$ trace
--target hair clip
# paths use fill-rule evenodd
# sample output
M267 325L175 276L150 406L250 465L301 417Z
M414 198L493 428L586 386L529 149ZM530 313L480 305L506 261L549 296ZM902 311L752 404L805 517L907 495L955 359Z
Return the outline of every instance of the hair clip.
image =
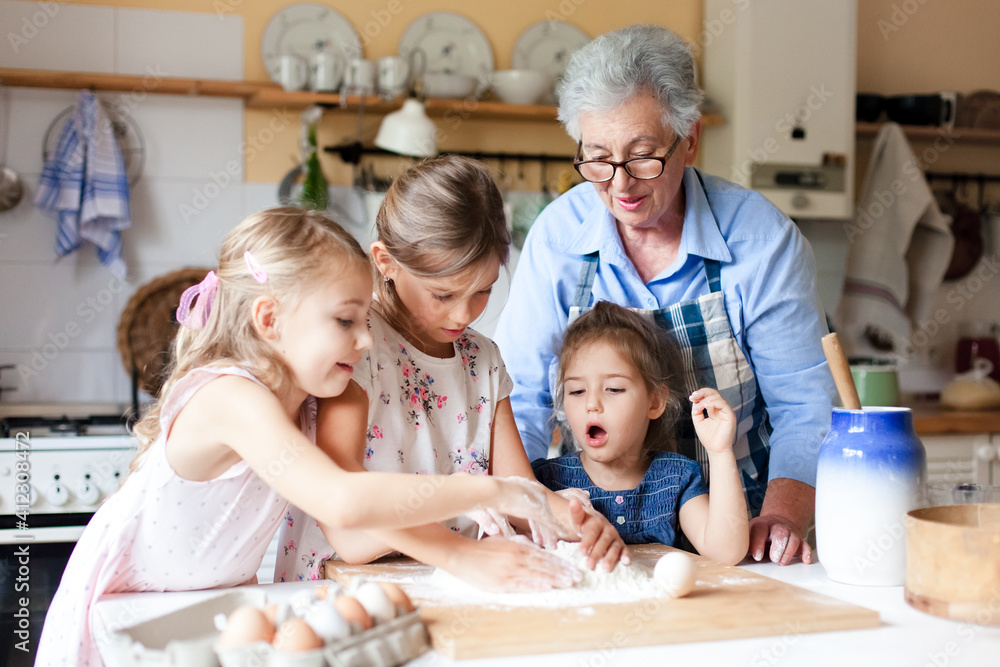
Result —
M178 322L188 329L195 330L203 328L207 322L218 286L218 278L214 271L210 271L202 281L196 285L190 287L184 291L175 315Z
M268 274L248 249L244 254L244 258L249 271L255 280L262 284L268 281Z

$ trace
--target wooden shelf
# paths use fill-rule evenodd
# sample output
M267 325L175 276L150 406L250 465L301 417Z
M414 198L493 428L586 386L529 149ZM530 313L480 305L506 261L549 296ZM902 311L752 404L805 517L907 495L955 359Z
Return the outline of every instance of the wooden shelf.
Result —
M248 99L254 96L260 85L252 82L188 79L132 75L119 75L95 73L0 68L0 83L7 86L58 89L87 89L95 91L124 92L231 97Z
M348 96L341 108L341 96L337 94L300 91L290 92L271 82L230 81L172 78L164 77L0 68L0 83L7 86L58 89L86 89L111 92L131 92L240 98L250 108L292 107L301 109L313 104L356 112L363 105L361 96ZM492 100L443 99L431 98L426 101L427 113L432 116L465 118L555 121L557 112L556 107L543 105L514 105ZM363 98L364 110L379 114L390 112L401 107L401 101L387 102L376 96L367 96ZM711 114L702 117L703 126L715 126L724 124L722 116Z
M917 141L933 141L940 137L952 142L966 144L1000 144L1000 130L995 130L957 127L949 130L931 126L900 125L904 132L909 139ZM856 135L860 137L872 137L878 132L882 125L881 123L871 123L857 122L856 127Z

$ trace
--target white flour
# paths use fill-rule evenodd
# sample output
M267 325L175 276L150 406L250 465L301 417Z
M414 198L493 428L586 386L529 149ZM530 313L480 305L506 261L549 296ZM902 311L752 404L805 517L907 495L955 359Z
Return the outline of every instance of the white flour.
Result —
M582 579L575 587L538 593L498 593L484 590L462 580L440 569L435 570L431 575L413 578L406 588L410 595L427 604L459 604L504 607L584 607L588 605L606 603L620 603L655 597L666 597L665 592L652 577L649 568L639 564L625 566L620 564L610 573L587 570L585 564L586 558L578 553L578 543L560 542L554 553L578 565L583 575Z

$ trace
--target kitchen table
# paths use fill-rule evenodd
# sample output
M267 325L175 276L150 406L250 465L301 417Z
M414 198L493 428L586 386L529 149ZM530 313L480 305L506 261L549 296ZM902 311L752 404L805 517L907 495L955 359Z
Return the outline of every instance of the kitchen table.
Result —
M912 666L917 667L971 666L980 667L1000 665L1000 626L974 625L944 620L914 610L904 602L902 587L856 587L829 581L821 564L807 565L797 563L783 567L770 563L745 562L741 568L880 612L882 627L865 630L799 634L792 622L782 636L619 649L610 642L602 650L454 662L432 651L409 664L416 667L459 664L463 667L491 667L502 664L535 667L630 665L739 665L759 666L808 664L812 667ZM215 595L220 591L196 591L177 593L143 593L108 595L96 605L95 633L102 637L118 628L157 616ZM324 582L295 582L254 586L265 591L272 600L290 597L298 590ZM993 599L991 623L1000 623L1000 590Z

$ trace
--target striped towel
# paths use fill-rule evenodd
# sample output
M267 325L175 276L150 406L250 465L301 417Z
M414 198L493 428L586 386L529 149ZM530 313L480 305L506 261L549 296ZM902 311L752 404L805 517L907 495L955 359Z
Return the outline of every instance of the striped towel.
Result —
M130 227L129 194L123 159L109 118L100 104L89 91L81 91L75 109L63 129L55 152L44 165L34 202L36 206L54 213L58 221L56 253L61 257L75 251L88 241L96 246L98 258L117 278L125 279L126 267L122 254L121 230Z

